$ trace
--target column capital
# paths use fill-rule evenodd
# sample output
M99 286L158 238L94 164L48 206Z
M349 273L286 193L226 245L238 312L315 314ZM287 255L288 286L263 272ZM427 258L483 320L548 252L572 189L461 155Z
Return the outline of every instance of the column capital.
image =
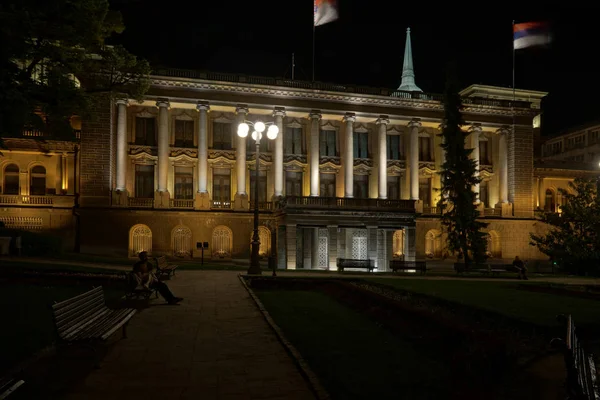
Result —
M244 116L248 114L249 112L247 105L243 104L238 104L235 111L236 115L243 114Z
M273 113L273 117L285 117L286 115L285 108L283 107L275 107Z
M196 107L198 111L208 111L210 110L210 106L208 102L206 101L198 101Z
M414 118L408 123L408 127L412 128L416 128L421 127L421 119L419 118Z
M170 107L170 104L168 99L158 99L156 103L156 106L159 107L166 107L166 108Z
M356 115L353 113L346 113L344 117L343 118L343 122L348 122L352 123L356 121Z
M129 103L128 99L126 98L119 98L114 102L118 105L126 105L126 107Z
M496 130L496 134L501 135L508 135L511 131L511 127L505 125Z
M386 115L380 115L380 117L376 120L376 124L379 125L388 125L390 122L390 120L388 116Z
M481 133L482 131L482 127L480 123L473 123L469 128L469 132L472 133Z
M312 110L309 114L309 118L314 119L320 120L322 116L319 110Z

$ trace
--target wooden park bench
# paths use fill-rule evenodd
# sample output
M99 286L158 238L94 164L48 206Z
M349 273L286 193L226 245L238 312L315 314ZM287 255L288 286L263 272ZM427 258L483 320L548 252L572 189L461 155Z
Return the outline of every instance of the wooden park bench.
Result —
M0 400L3 400L9 398L9 396L13 394L25 383L23 380L11 378L8 378L0 380Z
M402 271L418 271L422 274L426 273L426 261L415 261L393 260L389 260L389 267L393 272Z
M161 276L165 276L170 279L171 275L175 275L175 271L178 267L178 265L169 264L165 256L162 256L154 258L156 263L157 272L157 276L160 278Z
M138 282L133 272L126 273L126 291L125 298L129 300L140 299L148 300L154 294L158 299L159 295L158 291L155 287L151 288L142 288L138 287Z
M361 259L353 259L337 258L337 265L338 271L343 272L345 268L365 269L369 272L372 272L375 268L373 260L365 259L367 260Z
M600 399L600 391L598 387L595 362L592 355L587 352L582 346L577 335L576 327L574 323L571 315L560 315L556 318L566 326L565 338L556 338L551 341L552 345L559 348L563 351L567 374L566 387L568 399L579 400L596 400Z
M59 342L64 343L104 341L121 328L123 333L123 337L126 337L126 326L137 310L129 308L110 310L105 303L103 288L99 286L82 294L58 303L52 306L54 320Z

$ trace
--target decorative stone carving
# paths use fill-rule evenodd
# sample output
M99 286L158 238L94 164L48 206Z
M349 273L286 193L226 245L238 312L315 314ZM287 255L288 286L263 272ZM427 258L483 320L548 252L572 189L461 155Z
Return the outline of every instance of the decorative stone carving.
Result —
M212 159L223 158L229 160L235 161L236 159L234 150L212 150L212 149L208 151L209 155L209 160Z
M307 164L307 157L306 155L288 154L289 155L284 155L283 162L286 163L296 162L302 164Z
M173 148L170 153L170 157L178 157L184 155L194 159L197 158L197 149L185 148Z
M321 166L322 165L327 164L332 164L337 166L341 166L341 161L340 157L334 156L322 156L319 158Z

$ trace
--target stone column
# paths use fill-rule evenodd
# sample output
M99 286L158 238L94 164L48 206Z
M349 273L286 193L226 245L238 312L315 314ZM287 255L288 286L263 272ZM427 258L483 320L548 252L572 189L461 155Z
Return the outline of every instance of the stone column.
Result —
M68 176L67 157L67 153L62 153L60 162L61 166L60 189L59 194L66 194L68 189Z
M390 121L388 117L384 115L381 115L376 122L379 128L378 133L378 163L379 161L378 170L378 199L387 199L387 126Z
M165 99L157 101L156 105L159 107L158 130L158 187L155 196L154 207L159 208L168 208L170 205L170 198L168 190L169 156L169 101Z
M353 143L353 124L356 119L355 115L352 113L346 113L343 119L345 123L345 134L344 171L344 192L346 198L353 198L353 168L354 164Z
M419 200L419 150L418 131L421 124L420 119L414 117L408 125L410 132L410 144L409 148L410 154L409 166L410 172L410 200Z
M321 118L321 113L315 110L310 113L311 122L310 143L310 196L313 197L319 196L319 188L320 184L319 175L319 166L320 162L319 143L320 127L319 122Z
M508 158L507 137L507 133L508 133L506 129L501 129L499 132L500 136L499 141L499 175L500 197L500 202L504 204L508 203Z
M208 189L208 113L210 109L208 102L203 101L199 101L196 107L199 113L198 132L197 140L198 146L198 191L196 195L195 205L194 209L210 209L210 203Z
M246 142L247 138L242 138L237 135L237 131L238 125L244 121L248 113L248 108L243 105L239 105L236 109L236 114L237 116L235 124L233 128L233 133L237 139L236 157L237 179L237 190L234 199L234 209L239 210L248 210L248 196L246 192L246 172L247 168L246 159ZM251 135L252 130L250 128L249 135Z
M297 255L297 225L291 224L286 226L285 230L286 240L285 239L286 247L286 267L291 270L295 270L297 265L297 257L302 258L302 254Z
M476 165L475 177L479 178L479 137L482 132L482 128L480 124L473 124L470 129L470 136L472 152L470 157L475 161ZM479 194L480 188L480 184L478 183L474 185L473 190L476 196L475 201L478 205L480 202L480 198Z
M116 190L123 192L126 191L127 161L127 109L128 101L125 99L119 99L116 101L117 107L117 166L117 175Z
M328 225L327 227L329 236L328 245L328 269L331 271L337 271L338 245L338 229L337 225Z
M283 150L284 138L283 119L285 116L285 109L281 107L276 107L273 113L275 119L275 123L279 130L279 134L275 140L274 153L274 198L283 196Z

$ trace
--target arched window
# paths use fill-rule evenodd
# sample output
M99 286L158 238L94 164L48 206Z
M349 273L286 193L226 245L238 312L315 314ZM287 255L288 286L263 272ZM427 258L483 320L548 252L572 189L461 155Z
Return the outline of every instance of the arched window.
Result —
M271 252L271 233L268 228L263 226L259 226L258 230L259 234L260 247L259 248L259 256L264 257L269 256Z
M173 229L172 234L172 245L173 255L179 257L192 257L192 234L191 230L187 227L180 225Z
M232 249L232 230L225 226L218 226L213 230L212 239L212 258L226 258L231 257Z
M393 237L393 257L396 258L401 258L404 254L404 231L402 230L398 230L394 232Z
M556 197L554 191L551 189L546 189L545 196L545 204L544 211L549 212L556 212Z
M4 171L3 194L10 195L19 195L19 169L18 165L14 164L9 164L5 167Z
M140 252L145 251L151 254L152 252L152 233L151 229L147 226L143 224L139 224L132 227L130 231L130 240L129 244L130 256L137 256Z
M46 195L46 171L45 167L37 165L30 169L30 195Z
M494 229L487 234L487 253L488 257L493 258L502 258L502 252L499 234Z
M433 229L426 233L425 240L425 255L429 258L436 258L441 257L442 253L441 233L437 230Z

